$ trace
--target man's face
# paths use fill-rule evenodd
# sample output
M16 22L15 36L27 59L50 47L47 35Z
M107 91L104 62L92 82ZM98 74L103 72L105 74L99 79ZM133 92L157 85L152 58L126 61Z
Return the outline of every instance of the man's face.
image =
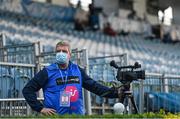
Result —
M69 60L71 56L70 54L70 51L68 50L68 46L62 46L60 45L56 47L56 52L60 52L67 53L68 57Z

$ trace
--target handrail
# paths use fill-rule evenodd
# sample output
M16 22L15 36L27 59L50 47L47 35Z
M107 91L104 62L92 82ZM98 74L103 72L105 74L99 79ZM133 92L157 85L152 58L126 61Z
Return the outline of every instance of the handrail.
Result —
M30 64L20 63L16 63L4 62L0 62L0 65L11 66L16 66L29 67L36 67L36 65L34 64Z
M4 99L0 99L0 102L5 101L5 102L12 101L25 101L25 98L8 98ZM44 100L44 98L36 98L39 100Z

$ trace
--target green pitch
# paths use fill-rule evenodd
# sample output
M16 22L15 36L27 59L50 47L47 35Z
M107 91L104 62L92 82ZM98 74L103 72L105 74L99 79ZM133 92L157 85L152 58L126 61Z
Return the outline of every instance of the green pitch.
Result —
M121 115L115 115L111 114L105 115L86 115L82 116L78 115L66 115L60 116L62 115L45 116L44 115L34 116L18 117L3 117L7 119L8 118L12 119L14 118L18 119L16 118L21 119L35 119L39 118L44 119L48 119L63 118L69 119L72 118L76 119L79 118L85 118L90 119L97 118L95 119L104 118L134 118L132 119L137 118L160 118L171 119L173 118L180 119L180 113L178 114L164 113L166 112L162 111L158 113L151 113L153 112L141 114L133 114L129 115L125 114ZM3 118L2 116L1 118Z

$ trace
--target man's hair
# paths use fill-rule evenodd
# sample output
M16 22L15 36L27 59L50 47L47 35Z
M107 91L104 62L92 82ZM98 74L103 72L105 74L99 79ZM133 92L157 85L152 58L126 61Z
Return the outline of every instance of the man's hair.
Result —
M70 53L71 53L71 48L69 42L67 41L61 40L63 41L59 41L56 45L56 49L58 46L67 46Z

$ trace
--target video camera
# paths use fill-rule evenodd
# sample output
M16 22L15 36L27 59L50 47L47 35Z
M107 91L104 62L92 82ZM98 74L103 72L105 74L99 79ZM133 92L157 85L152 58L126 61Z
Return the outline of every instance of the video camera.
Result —
M134 68L135 69L141 68L141 64L140 64L137 62L136 61L134 65L132 65L119 67L113 59L110 63L110 67L111 66L117 69L118 69L116 79L117 77L117 80L124 84L128 83L126 82L130 83L134 80L140 79L145 80L145 70L135 70L134 72ZM122 69L130 69L125 71L123 70L122 72Z

